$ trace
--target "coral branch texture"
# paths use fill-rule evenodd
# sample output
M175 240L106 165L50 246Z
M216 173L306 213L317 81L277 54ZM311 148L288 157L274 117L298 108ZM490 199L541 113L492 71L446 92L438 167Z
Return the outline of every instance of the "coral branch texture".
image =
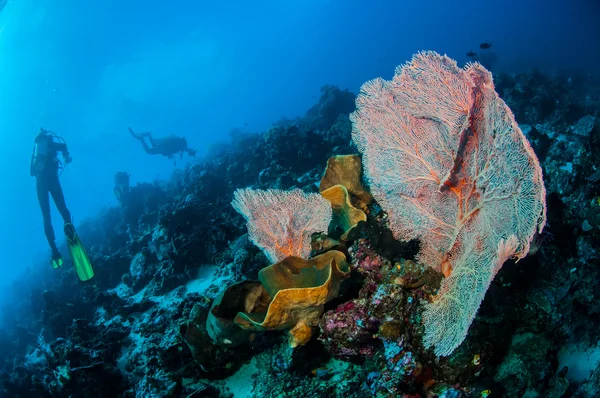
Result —
M310 253L310 241L312 233L327 231L332 215L331 203L318 194L308 194L298 189L287 191L271 189L267 190L256 190L247 188L238 190L234 193L233 208L246 219L249 236L253 243L260 247L271 262L278 262L289 256L307 258Z
M443 272L446 277L435 300L426 306L423 316L426 346L433 347L438 356L447 356L461 344L493 278L506 259L513 257L520 259L527 254L534 235L543 229L546 219L545 191L539 162L530 145L518 126L511 111L495 91L491 73L477 63L471 63L461 70L452 59L433 52L420 52L408 63L398 68L391 82L378 78L364 84L357 99L357 110L350 116L353 123L353 139L362 154L365 173L374 197L389 214L390 226L396 238L402 240L421 239L419 261Z

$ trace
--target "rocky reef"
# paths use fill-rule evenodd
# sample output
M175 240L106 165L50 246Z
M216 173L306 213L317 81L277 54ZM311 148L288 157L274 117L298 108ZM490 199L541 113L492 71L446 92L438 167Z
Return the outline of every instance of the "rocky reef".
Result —
M235 344L214 340L207 328L215 303L224 306L221 295L228 286L257 280L273 262L250 240L243 217L231 205L235 190L243 188L291 190L317 194L338 183L323 179L329 158L358 153L351 140L350 113L355 110L355 94L330 86L322 88L320 101L299 119L279 121L261 135L234 131L229 142L214 146L202 161L175 172L169 181L130 185L126 172L115 177L115 195L121 204L78 226L78 233L87 247L97 275L90 281L80 284L68 263L57 271L43 265L31 266L11 288L11 300L2 310L0 337L0 395L8 397L394 397L597 397L600 390L600 151L600 81L592 76L567 71L554 75L532 72L494 77L497 92L509 106L541 162L547 194L548 224L524 260L506 262L492 283L464 342L449 357L437 357L423 346L422 304L434 296L444 275L416 262L419 241L399 242L393 239L385 212L361 190L361 184L333 192L342 229L313 237L311 257L334 251L347 260L349 269L333 293L311 308L311 335L291 347L284 328L268 328L253 318L253 329L236 336ZM233 318L248 302L237 302L217 313Z

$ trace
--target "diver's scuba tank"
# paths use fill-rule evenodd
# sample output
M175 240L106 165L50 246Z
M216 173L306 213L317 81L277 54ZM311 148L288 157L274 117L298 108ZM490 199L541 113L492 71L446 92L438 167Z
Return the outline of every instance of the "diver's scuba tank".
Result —
M42 128L40 132L36 138L31 159L30 170L30 175L35 176L39 175L39 173L43 171L49 154L49 139L52 139L46 135L46 131Z
M53 143L56 137L59 141L65 142L63 139L52 132L41 128L40 132L36 138L31 159L30 168L30 176L38 176L45 168L48 164L48 157L53 157L52 161L56 162L60 168L61 164L56 152L52 150L50 144ZM70 162L70 159L66 159L67 163Z

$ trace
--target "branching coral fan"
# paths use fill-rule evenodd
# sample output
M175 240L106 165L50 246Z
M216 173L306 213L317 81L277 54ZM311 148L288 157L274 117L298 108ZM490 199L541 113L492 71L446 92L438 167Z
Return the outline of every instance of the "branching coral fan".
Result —
M364 84L357 99L357 110L350 116L353 123L353 139L363 156L363 163L372 194L389 215L390 226L396 238L403 240L418 238L421 242L419 261L443 272L446 277L434 301L426 305L423 317L425 328L424 344L440 356L449 355L461 344L490 284L499 268L510 257L522 258L527 254L534 234L543 229L546 219L545 192L540 165L530 145L518 127L510 110L495 92L491 74L477 62L460 69L453 60L433 52L423 52L414 56L410 63L397 68L393 80L388 81L378 78Z
M265 190L257 190L246 188L237 190L234 194L233 207L246 218L249 236L253 243L263 250L271 262L277 262L289 256L307 258L310 253L310 241L312 233L326 231L333 215L330 203L319 194L308 194L298 189L286 191L273 189Z

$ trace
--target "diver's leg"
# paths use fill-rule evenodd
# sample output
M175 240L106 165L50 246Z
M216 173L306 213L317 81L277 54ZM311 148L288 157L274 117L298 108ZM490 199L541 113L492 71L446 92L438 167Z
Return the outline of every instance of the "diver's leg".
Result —
M143 148L144 149L146 153L151 154L155 154L153 150L154 148L155 147L150 148L143 138L139 140L142 144Z
M145 152L149 154L156 154L156 151L154 151L155 147L155 143L152 136L150 132L146 132L138 134L133 133L133 132L130 127L130 132L134 137L140 141L142 145ZM150 146L146 143L145 138L149 138L148 139L150 143Z
M128 129L131 135L142 143L144 150L148 153L150 153L150 148L145 141L145 137L146 138L150 141L151 147L155 147L155 144L152 136L150 132L146 132L137 134L129 127Z
M148 132L136 134L131 128L132 127L128 127L128 130L131 135L135 138L141 141L145 140L144 139L144 137L151 137L150 133Z
M51 248L53 253L53 258L58 251L55 241L55 236L51 220L50 206L49 197L49 193L47 184L43 177L38 177L36 180L36 187L39 205L42 213L44 228L45 235Z
M149 141L152 148L156 147L155 141L154 140L150 132L147 132L140 134L140 136L148 138Z
M56 206L64 221L64 223L72 223L70 211L68 209L65 200L63 191L59 180L57 176L51 180L48 188Z

